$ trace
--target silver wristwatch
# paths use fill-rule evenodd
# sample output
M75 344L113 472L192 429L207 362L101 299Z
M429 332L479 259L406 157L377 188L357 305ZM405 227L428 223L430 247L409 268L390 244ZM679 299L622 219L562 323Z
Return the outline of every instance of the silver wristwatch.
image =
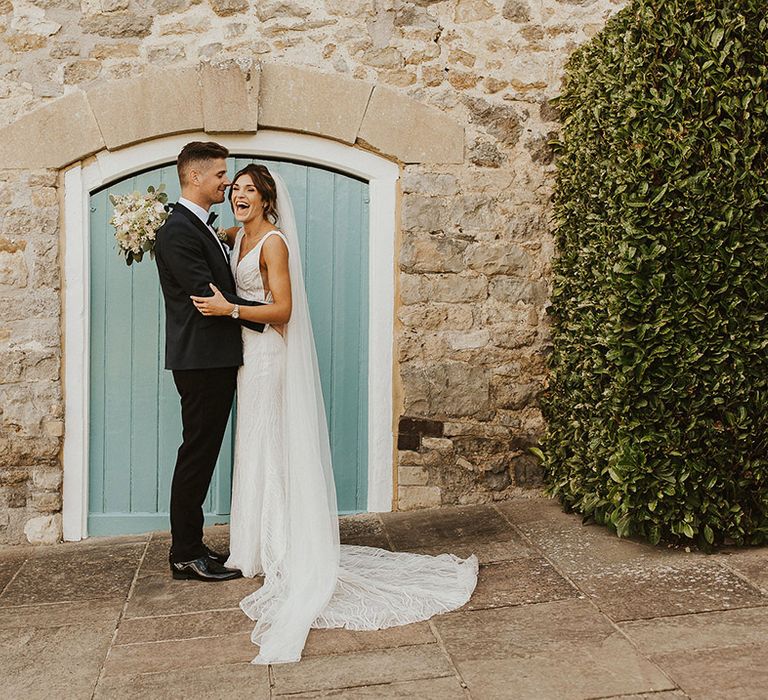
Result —
M240 308L239 305L235 304L230 314L233 319L239 319L240 312Z

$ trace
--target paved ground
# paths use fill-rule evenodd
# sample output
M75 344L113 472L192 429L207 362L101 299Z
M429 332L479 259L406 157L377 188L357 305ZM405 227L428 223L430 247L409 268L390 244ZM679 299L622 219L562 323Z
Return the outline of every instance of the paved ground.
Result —
M768 698L768 548L727 551L708 556L618 539L598 526L582 526L579 517L565 514L551 501L535 497L501 504L355 517L343 521L343 542L430 553L478 554L482 564L477 591L466 608L430 621L379 632L312 631L301 663L264 668L248 664L256 652L249 640L250 623L236 605L258 582L242 580L220 584L173 581L167 571L167 534L94 540L45 548L0 549L0 662L3 698L276 698L283 695L296 698L547 699L613 698L658 700L713 698L736 700ZM226 543L226 528L211 528L209 543Z

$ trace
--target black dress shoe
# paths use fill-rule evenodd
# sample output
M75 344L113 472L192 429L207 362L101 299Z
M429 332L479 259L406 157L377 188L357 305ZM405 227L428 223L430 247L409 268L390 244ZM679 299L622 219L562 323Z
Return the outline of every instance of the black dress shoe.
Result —
M209 548L205 545L203 545L206 551L208 558L222 565L226 562L229 557L229 552L223 553L219 553Z
M209 582L230 580L242 577L242 573L238 570L232 569L227 569L217 562L207 557L201 557L190 561L182 562L176 562L171 564L171 570L173 578L177 580L197 580Z

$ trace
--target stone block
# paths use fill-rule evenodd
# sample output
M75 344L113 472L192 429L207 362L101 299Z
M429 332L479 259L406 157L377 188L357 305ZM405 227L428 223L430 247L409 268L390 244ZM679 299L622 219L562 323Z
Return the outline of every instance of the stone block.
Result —
M372 89L368 83L288 65L264 64L261 73L259 97L259 126L293 130L327 137L351 144L355 142Z
M226 17L247 11L249 8L249 4L248 0L210 0L210 5L216 14L222 17Z
M26 508L27 502L27 490L23 487L13 487L15 488L10 488L5 491L5 501L9 509L22 509Z
M401 278L401 300L403 304L414 304L430 302L462 303L486 300L488 293L488 282L484 276L475 274L403 274Z
M467 244L463 241L459 241L441 236L427 235L411 235L405 240L400 253L400 266L404 271L413 272L459 272L465 269L461 255ZM439 200L435 204L436 208L440 206Z
M380 153L394 157L405 163L461 163L464 159L464 128L441 112L389 89L377 86L373 91L358 135L358 139Z
M38 513L56 513L60 511L62 507L62 500L60 492L41 492L33 494L30 500L31 508Z
M411 486L401 485L398 490L398 506L399 510L413 510L415 509L437 507L441 504L441 491L439 487L433 486Z
M65 84L76 84L91 81L97 78L101 71L102 65L100 61L96 60L76 60L64 67L63 79Z
M471 365L463 363L436 363L426 366L405 365L401 371L406 410L413 413L453 416L470 416L487 411L489 406L489 378L487 369L481 366Z
M115 38L144 37L150 34L153 21L153 17L150 13L116 12L118 13L83 15L80 21L80 28L87 34L93 34Z
M84 94L78 90L34 111L0 130L0 161L5 169L61 168L85 156L101 150L105 145L100 129Z
M423 455L419 452L407 450L398 450L398 463L402 466L420 466L423 462Z
M256 10L256 15L261 22L266 22L272 19L280 18L293 17L304 18L311 14L312 10L303 4L292 0L277 0L272 2L266 2L258 3Z
M403 175L402 182L402 188L404 193L416 193L434 196L438 195L449 196L453 196L459 194L459 186L456 176L448 173L424 173L415 171L411 168L406 170Z
M476 330L474 331L456 331L446 334L446 339L450 348L457 351L483 348L487 346L490 340L490 333L486 330Z
M55 544L61 540L61 514L57 514L38 516L27 521L24 527L24 533L29 543L34 544Z
M548 294L547 283L543 280L532 280L516 277L497 276L491 280L489 287L489 293L491 297L502 302L514 304L520 302L528 304L542 304L547 300Z
M463 261L466 267L488 275L508 275L518 273L531 267L530 256L521 248L509 243L495 243L482 242L472 244L465 249Z
M206 132L214 133L237 132L256 132L257 126L259 84L259 70L242 71L237 65L220 68L205 63L200 70L204 127Z
M43 422L43 428L46 433L51 436L56 437L62 437L64 434L64 425L63 421L57 420L47 420Z
M153 8L157 13L162 15L183 12L189 8L193 0L153 0Z
M410 194L403 197L403 225L405 229L421 229L429 231L444 231L452 225L451 213L444 198Z
M515 474L515 485L527 488L538 488L544 485L544 472L543 467L540 461L532 456L524 454L512 460Z
M203 129L202 93L198 72L194 69L148 70L141 76L98 85L88 90L87 95L107 147L113 149L164 135Z
M492 4L486 0L458 0L455 10L454 17L454 22L461 23L475 22L488 19L492 17L496 14L496 10Z
M506 0L502 10L502 16L512 22L520 23L529 22L531 19L531 8L526 0Z
M20 249L12 252L0 250L0 286L6 286L23 288L27 286L28 276L28 271L26 261L23 253Z
M424 437L422 440L422 445L426 450L449 451L453 450L453 443L451 439L440 437Z
M54 491L60 488L62 481L62 472L59 470L43 469L38 468L33 470L32 474L34 487L43 490Z
M398 484L401 486L423 486L427 485L428 477L427 471L421 467L415 466L400 466L398 472Z

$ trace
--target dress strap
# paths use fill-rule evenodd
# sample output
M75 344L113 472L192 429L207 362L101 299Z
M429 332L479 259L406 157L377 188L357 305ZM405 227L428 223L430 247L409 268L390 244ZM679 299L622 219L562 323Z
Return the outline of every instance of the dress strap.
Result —
M263 246L264 242L271 236L276 234L282 239L286 246L290 250L286 236L280 231L276 229L270 231L259 241L258 246Z

